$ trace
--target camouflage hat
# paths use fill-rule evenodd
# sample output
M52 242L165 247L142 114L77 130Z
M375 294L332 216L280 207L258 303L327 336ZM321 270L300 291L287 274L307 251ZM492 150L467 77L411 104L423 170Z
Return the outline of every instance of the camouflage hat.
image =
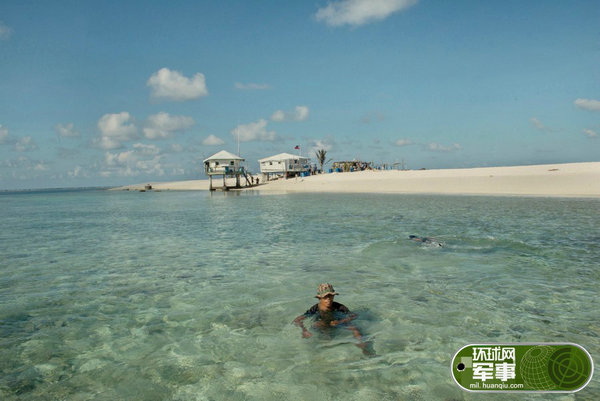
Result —
M334 289L332 285L328 283L323 283L318 286L316 298L321 298L327 295L339 295Z

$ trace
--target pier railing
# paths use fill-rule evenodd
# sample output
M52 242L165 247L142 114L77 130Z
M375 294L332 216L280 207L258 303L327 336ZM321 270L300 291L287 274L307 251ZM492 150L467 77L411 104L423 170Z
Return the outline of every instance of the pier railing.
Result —
M234 176L232 175L242 175L246 174L245 168L240 166L241 167L236 168L228 166L220 166L218 167L209 167L206 171L207 174L213 174L222 175L222 174Z

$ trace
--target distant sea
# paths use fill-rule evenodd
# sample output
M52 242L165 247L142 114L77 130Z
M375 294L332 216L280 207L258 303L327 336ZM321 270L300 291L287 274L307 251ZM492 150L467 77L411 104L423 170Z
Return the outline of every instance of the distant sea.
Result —
M600 199L502 197L316 194L262 195L257 192L117 192L100 190L0 192L0 399L5 400L452 400L600 400L600 380L597 373L588 387L576 394L478 394L461 391L450 377L450 359L463 344L489 342L574 342L586 347L596 362L600 361ZM375 355L364 356L350 332L341 328L305 339L291 321L315 303L316 286L322 282L331 282L340 295L335 299L359 314L356 323ZM409 235L433 237L444 246L438 247L408 240Z

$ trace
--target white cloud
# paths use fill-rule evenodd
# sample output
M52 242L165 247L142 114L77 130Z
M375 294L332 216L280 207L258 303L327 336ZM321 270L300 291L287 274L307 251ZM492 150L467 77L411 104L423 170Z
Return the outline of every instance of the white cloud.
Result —
M20 167L24 165L24 164L30 160L25 157L26 156L19 156L16 160L14 159L0 159L0 165L1 167L14 168Z
M182 101L195 99L203 96L207 96L208 92L205 81L205 76L201 73L197 73L191 78L187 78L179 72L166 68L162 68L151 76L147 82L147 86L152 87L152 97L159 98L163 98L175 101Z
M377 112L375 113L371 113L366 115L361 118L361 122L365 124L370 124L371 122L378 121L382 121L386 118L385 117L382 113Z
M105 162L107 166L112 166L125 165L131 158L133 154L133 150L128 150L130 151L126 151L119 153L115 153L105 152Z
M21 155L15 159L8 159L0 160L0 168L7 168L12 170L9 174L16 179L29 179L41 176L39 174L50 170L50 163L46 161L30 159L25 156Z
M179 144L171 144L170 149L172 152L179 153L183 151L183 146Z
M326 7L319 8L315 16L318 21L322 21L331 26L338 26L347 25L357 26L379 20L383 20L393 13L407 9L416 4L419 0L342 0L329 3Z
M277 110L271 115L270 120L278 122L285 121L286 116L284 112L281 110Z
M309 115L309 108L306 106L296 106L295 110L294 119L297 121L303 121L307 119Z
M534 125L536 129L541 130L545 130L545 127L542 122L538 119L534 117L532 118L530 118L530 122Z
M394 144L399 147L408 146L408 145L412 145L413 143L411 140L407 139L398 139Z
M585 99L579 98L574 101L574 103L577 107L585 110L594 111L600 111L600 102L599 100L591 99Z
M55 130L60 137L77 137L81 134L74 128L74 123L69 123L67 124L58 124L55 126Z
M48 165L42 161L39 162L33 166L33 170L38 171L47 171L48 169Z
M309 114L309 108L306 106L296 106L293 112L285 112L281 110L278 110L273 113L270 118L271 120L276 122L291 121L304 121L308 118Z
M258 141L272 141L276 139L276 133L273 131L266 131L267 120L261 119L256 122L245 124L239 125L229 133L237 140L239 135L239 139L241 142Z
M143 155L152 155L150 156L158 155L160 152L160 148L154 145L148 145L140 143L137 143L133 145L133 147L136 151Z
M136 139L138 136L137 128L131 121L132 119L128 112L120 112L122 113L106 114L99 119L98 125L101 135L99 138L94 141L97 146L103 149L108 150L114 149L122 147L122 143L131 140Z
M202 145L211 146L215 146L224 144L225 142L221 139L212 134L210 135L202 141Z
M593 130L589 129L584 129L583 131L588 137L593 138L594 138L598 136L598 133Z
M24 152L38 149L38 147L30 136L26 136L18 140L15 145L15 149L19 152Z
M2 22L0 22L0 40L8 40L12 34L13 30Z
M9 133L8 129L0 124L0 144L3 144L8 143L9 139Z
M309 141L309 149L308 153L309 157L314 157L316 151L322 149L328 151L332 150L335 144L333 139L331 138L327 138L323 139L313 139Z
M88 175L80 165L78 165L74 167L73 170L67 172L67 175L72 178L81 177L88 177Z
M450 146L445 146L438 143L430 143L427 145L427 149L432 151L449 152L450 152L462 149L460 145L456 143Z
M189 128L195 124L194 120L190 117L182 116L173 116L163 112L149 116L146 126L143 130L145 137L149 139L164 139L173 137L174 133Z
M245 83L247 84L236 82L235 84L235 88L241 90L264 90L271 89L271 86L267 84L251 83Z
M136 168L142 172L146 174L152 174L160 176L164 176L165 174L163 167L160 160L161 159L158 155L152 159L146 160L140 160L136 162Z
M99 174L105 177L114 176L124 176L128 177L137 176L141 174L146 174L160 176L165 175L161 160L162 156L158 154L160 150L155 146L138 143L133 145L134 149L125 151L118 153L114 153L106 152L103 165L103 169Z

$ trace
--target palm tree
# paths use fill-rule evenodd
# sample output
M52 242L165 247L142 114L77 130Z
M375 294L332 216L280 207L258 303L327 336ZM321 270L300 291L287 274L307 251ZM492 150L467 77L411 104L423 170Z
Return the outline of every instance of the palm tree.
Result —
M323 149L320 149L315 152L316 157L320 164L321 169L320 167L321 172L323 172L323 167L325 163L326 158L327 150Z

